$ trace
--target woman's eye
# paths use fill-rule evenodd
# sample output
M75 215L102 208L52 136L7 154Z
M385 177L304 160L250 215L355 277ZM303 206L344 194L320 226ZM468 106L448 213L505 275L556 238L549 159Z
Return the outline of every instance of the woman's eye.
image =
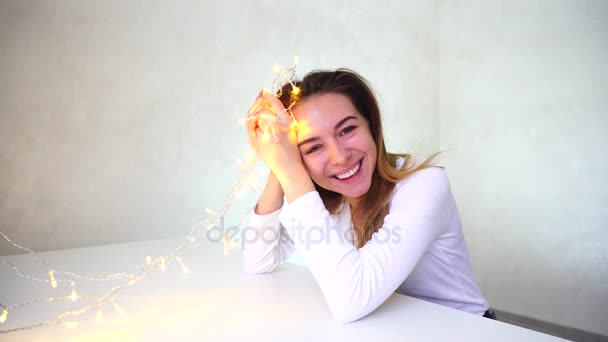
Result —
M316 145L312 147L305 152L305 154L313 153L313 152L317 151L320 147L321 146Z
M341 136L346 134L350 133L358 127L356 126L352 125L354 126L349 126L345 128L341 131L339 135Z

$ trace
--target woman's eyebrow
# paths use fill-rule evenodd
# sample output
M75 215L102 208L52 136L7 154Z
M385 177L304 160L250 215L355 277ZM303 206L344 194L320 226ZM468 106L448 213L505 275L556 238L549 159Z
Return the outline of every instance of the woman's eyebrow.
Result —
M346 117L341 120L336 124L334 129L336 130L337 129L346 122L351 119L358 119L354 116L351 115Z
M357 119L355 116L351 115L344 118L337 123L334 128L336 130L346 122L352 119ZM298 143L298 147L301 147L299 146L321 139L318 137L313 137L306 139Z

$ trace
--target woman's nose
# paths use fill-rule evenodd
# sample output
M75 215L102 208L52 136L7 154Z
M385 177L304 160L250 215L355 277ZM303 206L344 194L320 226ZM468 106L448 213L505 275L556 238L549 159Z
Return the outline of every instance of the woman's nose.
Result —
M342 144L338 143L336 143L331 145L330 152L330 162L334 165L342 165L347 163L349 159L351 154L349 150Z

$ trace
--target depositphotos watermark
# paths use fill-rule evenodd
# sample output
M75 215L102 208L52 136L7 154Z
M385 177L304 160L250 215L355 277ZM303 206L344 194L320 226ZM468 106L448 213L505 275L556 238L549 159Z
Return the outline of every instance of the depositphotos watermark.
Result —
M293 241L296 245L300 246L304 245L307 249L314 244L337 242L341 244L346 243L352 244L354 237L352 227L344 228L332 223L329 217L325 218L325 226L307 226L299 222L286 227L277 222L276 225L256 226L230 226L226 228L224 222L224 218L220 217L220 226L214 225L205 232L205 239L212 243L224 242L224 235L231 240L240 243L240 248L244 249L245 245L254 245L259 243L266 244L274 243L278 240L281 242L286 242ZM402 236L402 227L398 226L384 226L378 232L373 234L372 238L375 243L397 243L401 242Z

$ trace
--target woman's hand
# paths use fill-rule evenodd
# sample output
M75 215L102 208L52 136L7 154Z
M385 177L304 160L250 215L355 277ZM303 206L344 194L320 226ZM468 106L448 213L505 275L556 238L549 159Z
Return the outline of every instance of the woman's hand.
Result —
M282 104L272 92L264 89L260 93L254 104L248 112L247 130L250 145L260 155L277 179L289 203L293 202L302 195L315 190L314 184L305 169L297 143L297 137L294 123Z
M297 144L297 138L294 124L291 118L287 113L285 108L272 92L265 89L261 91L253 105L248 112L247 130L249 143L254 150L260 155L270 169L279 179L285 177L289 172L295 168L303 168L302 159Z

